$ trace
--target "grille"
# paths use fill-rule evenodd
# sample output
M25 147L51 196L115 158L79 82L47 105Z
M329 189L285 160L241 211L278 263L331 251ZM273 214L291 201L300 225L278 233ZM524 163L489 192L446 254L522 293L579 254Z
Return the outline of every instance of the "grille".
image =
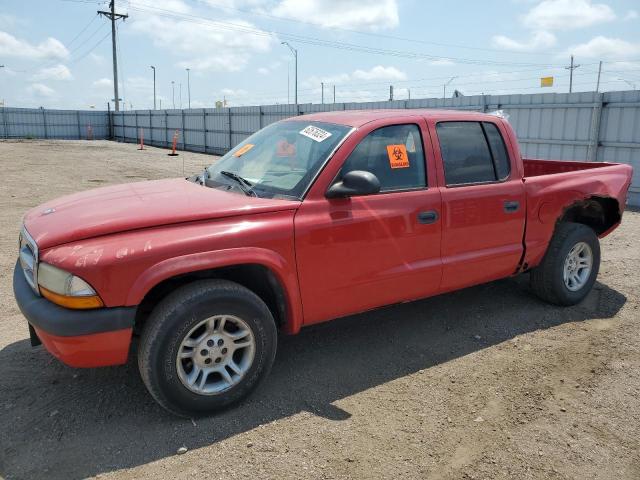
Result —
M24 274L27 281L33 290L39 295L39 291L37 285L38 251L36 243L23 226L20 234L19 247L19 261Z

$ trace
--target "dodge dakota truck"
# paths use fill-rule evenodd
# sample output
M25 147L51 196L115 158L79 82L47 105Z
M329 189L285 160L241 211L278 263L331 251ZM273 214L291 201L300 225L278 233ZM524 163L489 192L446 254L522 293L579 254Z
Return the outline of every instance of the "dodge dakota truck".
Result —
M411 301L527 272L534 292L544 300L560 306L574 305L586 297L597 277L600 260L599 240L620 225L633 168L623 164L522 159L514 129L500 116L471 112L424 110L370 110L310 114L273 123L245 140L194 177L124 184L91 190L57 199L30 210L24 217L13 281L16 301L28 322L31 339L66 364L75 367L96 367L126 363L134 336L138 341L137 360L142 378L151 395L161 406L179 415L207 414L240 401L267 376L275 357L278 331L293 335L303 327L395 303Z

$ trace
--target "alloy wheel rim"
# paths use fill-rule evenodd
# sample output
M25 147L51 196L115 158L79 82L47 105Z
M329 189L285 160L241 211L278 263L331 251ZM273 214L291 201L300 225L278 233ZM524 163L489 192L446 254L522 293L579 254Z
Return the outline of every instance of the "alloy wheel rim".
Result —
M196 394L205 395L214 395L219 394L238 384L243 379L253 362L255 351L255 338L248 324L240 318L232 315L217 315L202 320L185 335L179 346L176 358L177 373L180 380L185 387Z
M568 290L573 291L577 291L583 288L588 281L592 270L593 262L593 253L591 248L586 242L579 242L572 247L565 259L563 271L563 280Z

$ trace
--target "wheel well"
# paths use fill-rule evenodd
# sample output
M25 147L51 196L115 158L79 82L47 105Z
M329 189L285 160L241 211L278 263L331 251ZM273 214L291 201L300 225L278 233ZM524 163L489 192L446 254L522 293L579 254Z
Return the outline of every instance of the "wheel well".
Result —
M154 286L145 296L137 308L135 323L135 330L138 334L156 304L169 294L178 288L198 280L207 279L226 279L244 286L260 297L270 310L279 328L287 322L287 311L285 290L273 272L263 265L255 264L238 265L198 271L169 278Z
M584 224L590 227L599 235L608 230L616 224L620 222L621 218L618 201L615 199L607 197L592 197L587 199L573 204L565 210L558 222L571 222Z

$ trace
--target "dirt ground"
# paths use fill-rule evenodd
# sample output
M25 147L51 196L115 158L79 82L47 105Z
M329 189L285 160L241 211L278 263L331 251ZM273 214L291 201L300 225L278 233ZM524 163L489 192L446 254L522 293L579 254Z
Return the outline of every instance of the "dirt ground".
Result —
M134 358L125 367L84 370L65 367L40 348L30 347L26 324L13 299L11 281L21 217L28 208L61 195L102 185L182 175L183 159L186 175L198 171L214 157L187 153L171 158L161 149L136 150L135 146L102 141L0 142L0 325L0 476L9 479L132 478L297 478L562 479L640 479L640 246L640 213L626 212L622 227L603 241L603 262L598 283L583 304L568 309L547 305L530 294L527 275L400 306L396 306L307 329L295 337L281 337L276 363L269 379L245 404L217 416L193 421L173 417L156 406L140 380ZM184 445L189 451L179 456L176 451Z

